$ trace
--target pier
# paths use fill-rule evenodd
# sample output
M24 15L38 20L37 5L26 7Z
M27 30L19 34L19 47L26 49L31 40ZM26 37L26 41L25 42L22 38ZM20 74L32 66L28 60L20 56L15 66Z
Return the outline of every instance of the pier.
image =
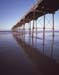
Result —
M54 46L56 46L55 43L56 39L55 41L56 37L56 31L58 34L58 30L55 30L55 25L58 23L55 23L56 17L55 15L58 13L59 15L59 1L57 0L58 1L54 0L55 1L51 0L53 1L47 0L38 0L32 7L31 9L30 7L30 9L22 18L17 24L13 26L12 30L17 37L18 35L18 39L19 38L25 42L30 45L34 48L41 49L42 52L43 50L43 55L46 49L46 48L52 50L50 51L52 52L48 51L46 52L51 52L47 54L48 57L49 55L52 59L54 56L53 52L54 50ZM46 42L50 42L50 43L46 43ZM50 20L49 18L50 16ZM27 27L28 25L28 29ZM49 44L49 46L47 45Z

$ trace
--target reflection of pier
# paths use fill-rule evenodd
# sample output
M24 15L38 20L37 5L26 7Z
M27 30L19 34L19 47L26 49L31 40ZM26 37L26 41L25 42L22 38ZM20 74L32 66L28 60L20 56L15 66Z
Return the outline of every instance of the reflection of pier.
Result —
M21 39L24 41L25 41L27 35L28 35L28 39L31 43L32 46L35 47L34 42L34 38L35 40L36 44L38 39L42 40L43 44L42 42L43 50L42 48L43 51L43 55L45 52L45 47L46 33L46 29L50 29L51 28L46 28L46 24L47 26L49 24L51 27L52 25L51 32L52 30L52 35L51 48L51 54L50 54L53 59L53 55L54 41L54 36L55 28L54 30L55 26L54 28L55 24L55 15L57 10L58 12L59 6L59 0L38 0L38 2L34 5L33 6L29 11L30 12L26 13L26 14L12 29L13 32L14 30L16 34L20 34ZM49 16L48 17L51 16L51 20L48 21L48 24L46 23L47 21L47 13ZM41 29L42 34L42 38L40 37L41 35L39 37L37 36L39 32L40 33L41 32L37 30L39 29L40 31ZM40 19L41 17L41 20L39 20L39 25L43 26L41 27L43 28L38 27L38 17ZM26 29L26 24L28 24L28 29Z
M55 74L59 75L59 70L58 72L59 66L59 64L55 64L57 63L52 59L46 56L40 52L35 48L34 48L31 46L27 44L18 37L17 36L13 34L15 39L16 39L17 42L19 46L21 46L29 59L30 59L36 68L38 75L41 71L42 75L55 75Z

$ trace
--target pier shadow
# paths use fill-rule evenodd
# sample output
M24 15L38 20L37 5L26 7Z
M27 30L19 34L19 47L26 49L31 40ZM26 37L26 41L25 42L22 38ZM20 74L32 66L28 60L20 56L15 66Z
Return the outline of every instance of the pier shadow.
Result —
M34 63L35 69L36 69L38 74L40 74L40 71L42 75L59 75L59 64L56 63L54 59L53 61L53 58L51 58L41 53L38 49L34 48L31 46L27 44L22 40L15 35L13 33L13 35L19 46L21 46L26 54L29 60L30 59L32 63L33 65ZM44 44L43 45L44 47Z

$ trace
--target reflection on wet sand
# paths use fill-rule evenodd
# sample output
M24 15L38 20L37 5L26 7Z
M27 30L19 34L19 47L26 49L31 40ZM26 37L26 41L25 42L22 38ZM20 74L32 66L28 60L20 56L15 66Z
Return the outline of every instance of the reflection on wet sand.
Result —
M18 45L16 41L12 35L12 33L10 32L0 32L0 75L38 75L36 70L35 69L34 65L32 63L28 58L26 55L26 54L21 47L21 46ZM40 75L42 74L40 73L39 73Z
M27 44L15 35L13 35L20 47L21 46L22 47L24 51L27 55L27 57L31 60L35 67L38 72L38 75L40 71L42 75L59 75L59 64L56 63L55 60L54 60L51 58L50 58L47 56L38 51L36 48L34 48L31 46ZM43 45L44 47L44 42Z

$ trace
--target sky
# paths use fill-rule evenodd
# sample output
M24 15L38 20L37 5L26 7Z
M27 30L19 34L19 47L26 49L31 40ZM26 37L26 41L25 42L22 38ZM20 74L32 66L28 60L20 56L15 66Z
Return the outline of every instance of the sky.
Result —
M10 30L13 26L14 25L21 19L28 10L35 2L35 0L0 0L0 30Z
M21 18L26 14L26 13L36 1L36 0L0 0L0 30L11 30L12 27L16 24L17 22L20 21ZM50 25L52 25L52 19L51 19L53 17L49 16L49 14L46 15L46 18L48 18L46 19L46 28L51 27ZM59 11L58 12L57 11L55 16L55 27L56 29L59 29L59 23L58 22L59 22ZM38 26L42 27L43 24L43 20L41 20L41 22L40 21L41 18L40 19L39 18L37 23L38 23ZM39 25L39 24L41 24ZM51 21L50 20L51 20ZM48 25L47 25L48 24ZM41 26L40 25L41 25Z

